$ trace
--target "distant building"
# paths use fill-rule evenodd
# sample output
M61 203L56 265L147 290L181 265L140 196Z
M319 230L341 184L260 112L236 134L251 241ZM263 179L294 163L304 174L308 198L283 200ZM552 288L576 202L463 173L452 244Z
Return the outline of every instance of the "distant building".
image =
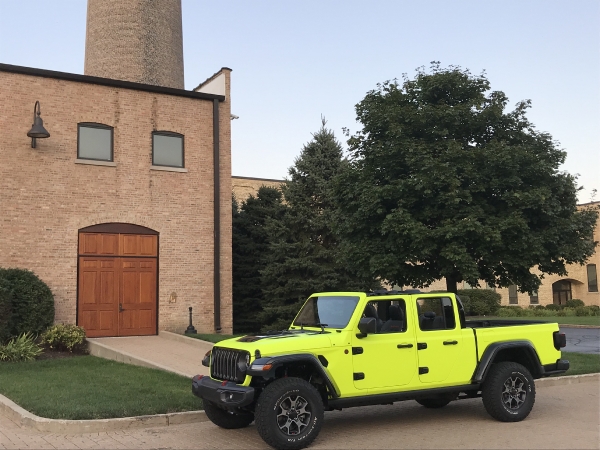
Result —
M255 197L259 189L259 188L263 186L275 188L279 188L284 182L284 180L267 179L236 176L232 176L231 178L233 194L238 202L244 201L251 195Z

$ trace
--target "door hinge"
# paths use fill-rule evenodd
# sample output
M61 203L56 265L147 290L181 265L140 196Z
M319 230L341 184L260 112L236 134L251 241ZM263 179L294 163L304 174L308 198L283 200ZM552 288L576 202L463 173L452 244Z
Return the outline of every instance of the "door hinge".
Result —
M358 373L354 373L353 375L353 379L356 380L363 380L365 377L364 373L360 372Z
M419 367L419 373L420 375L429 373L429 368L427 367Z
M427 343L417 343L417 349L420 350L427 349Z
M352 354L354 355L363 354L363 348L361 347L352 347Z

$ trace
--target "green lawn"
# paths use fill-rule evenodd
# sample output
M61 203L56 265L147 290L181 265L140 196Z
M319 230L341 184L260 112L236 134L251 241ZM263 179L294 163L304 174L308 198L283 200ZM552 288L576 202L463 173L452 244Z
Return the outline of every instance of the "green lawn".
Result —
M129 365L91 356L78 356L76 357L15 363L0 363L0 393L4 395L25 409L41 417L57 419L94 419L123 417L197 410L202 409L202 401L191 393L191 379L158 370Z
M567 359L570 363L570 369L565 373L556 376L577 375L591 373L596 373L600 372L600 355L569 352L562 351L562 359Z
M236 334L232 335L220 334L189 334L184 336L215 343L220 342L220 341L232 338L237 337L245 336L245 334Z
M474 316L470 317L467 317L467 320L536 320L551 322L555 322L562 325L587 325L600 326L600 316L557 316L535 317L536 316L528 317L509 317L487 316Z

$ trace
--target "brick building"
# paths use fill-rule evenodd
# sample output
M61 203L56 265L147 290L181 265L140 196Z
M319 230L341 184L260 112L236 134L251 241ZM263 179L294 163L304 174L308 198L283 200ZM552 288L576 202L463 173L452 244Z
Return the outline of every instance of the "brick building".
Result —
M262 186L274 188L278 188L285 182L282 180L268 179L236 176L232 176L231 182L232 186L232 191L238 203L246 200L251 195L256 196L259 189Z
M199 92L83 75L78 75L0 64L0 267L18 267L30 269L49 285L55 295L56 321L82 324L91 336L154 334L160 329L182 331L188 325L188 307L194 307L194 324L199 331L212 332L216 327L231 333L231 202L230 69L223 69L209 80L219 80L221 94ZM35 149L29 136L35 102L40 101L43 124L51 137L37 140Z

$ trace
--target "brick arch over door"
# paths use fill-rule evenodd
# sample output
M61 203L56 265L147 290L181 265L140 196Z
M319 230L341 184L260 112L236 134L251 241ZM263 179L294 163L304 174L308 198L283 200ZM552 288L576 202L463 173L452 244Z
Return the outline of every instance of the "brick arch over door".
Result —
M147 335L157 334L158 324L158 307L157 303L158 281L158 232L146 227L125 223L107 223L90 226L80 229L78 235L78 284L77 323L85 329L88 337Z

